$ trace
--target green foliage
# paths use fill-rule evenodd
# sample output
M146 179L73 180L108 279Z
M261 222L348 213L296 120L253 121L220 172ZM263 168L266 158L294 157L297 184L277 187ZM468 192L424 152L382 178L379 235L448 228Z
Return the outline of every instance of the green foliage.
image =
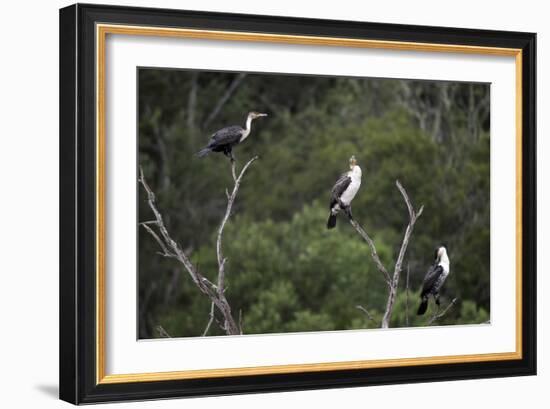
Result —
M478 307L474 301L467 300L462 303L462 305L460 313L461 317L463 323L483 323L489 321L489 315L487 311L481 307Z
M251 155L261 155L245 176L224 235L224 251L227 258L226 293L236 318L241 316L245 333L291 332L369 328L379 326L387 299L387 287L371 259L368 247L341 216L336 229L329 231L325 229L330 188L338 176L346 170L348 157L355 154L363 170L363 185L353 203L353 214L374 239L382 262L392 271L408 218L406 207L394 183L399 179L416 206L425 205L424 214L418 221L404 262L410 273L409 298L405 288L405 270L402 274L391 326L423 326L436 311L431 300L427 316L416 317L421 281L432 259L433 247L445 242L451 258L451 273L442 293L442 309L456 296L460 301L436 324L441 325L486 322L489 318L490 225L489 221L490 149L487 96L490 88L482 84L453 84L357 78L333 78L248 74L215 116L214 107L231 84L238 79L237 74L155 70L139 70L139 159L171 234L205 275L213 280L217 270L215 247L216 232L226 205L225 189L233 185L228 160L219 153L200 159L193 154L206 144L210 133L224 126L242 123L249 109L268 112L271 116L255 121L250 138L234 150L240 167ZM139 329L141 338L158 337L154 327L161 325L173 336L194 336L202 334L209 318L210 302L196 290L184 269L176 261L159 256L156 242L141 228L139 234ZM139 200L139 221L152 220L142 189ZM375 319L371 320L355 306L363 305ZM214 322L208 335L223 334Z

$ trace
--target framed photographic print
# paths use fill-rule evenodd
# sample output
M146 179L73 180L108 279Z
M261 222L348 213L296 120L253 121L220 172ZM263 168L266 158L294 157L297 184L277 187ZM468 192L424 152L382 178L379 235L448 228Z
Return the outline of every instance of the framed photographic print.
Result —
M109 6L75 5L60 10L60 352L60 398L76 404L112 401L372 385L536 374L535 34Z

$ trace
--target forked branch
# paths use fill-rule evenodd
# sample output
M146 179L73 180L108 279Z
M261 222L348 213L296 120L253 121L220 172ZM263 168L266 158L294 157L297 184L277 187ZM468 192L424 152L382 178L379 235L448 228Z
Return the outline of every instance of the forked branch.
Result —
M436 321L444 317L449 310L455 305L458 299L458 298L455 297L447 306L444 310L440 312L436 312L428 321L426 325L429 326L433 324Z
M424 207L422 205L417 212L414 210L406 191L400 183L399 181L396 181L396 185L400 192L407 206L409 217L409 222L406 228L401 246L394 269L393 278L390 286L389 291L385 313L382 320L382 328L388 328L391 319L399 282L400 274L402 270L402 266L410 238L414 229L415 224L418 218L422 215Z
M155 194L146 181L141 166L139 181L147 193L147 202L155 217L156 220L140 223L157 243L162 251L160 254L166 257L173 258L181 263L194 283L201 293L210 299L211 307L208 323L203 335L207 333L215 318L214 307L220 312L224 322L219 322L221 328L229 335L239 335L241 331L232 314L230 305L225 295L225 267L227 260L223 255L222 248L223 232L226 224L230 217L233 205L237 195L243 177L249 167L257 158L257 156L250 159L242 169L238 177L235 177L235 162L231 163L231 170L234 182L232 192L228 197L226 209L217 234L216 248L218 264L218 272L215 284L203 276L187 255L170 235L164 223L162 215L157 207ZM156 226L156 230L152 227Z
M388 286L388 295L385 312L381 324L381 328L388 328L391 318L395 301L401 271L410 238L417 220L421 215L423 211L423 206L420 207L418 211L415 211L406 191L398 180L396 185L404 200L409 214L409 222L406 228L403 239L394 268L393 274L391 277L388 271L379 258L374 242L366 232L356 220L352 218L350 213L346 213L349 221L352 226L368 245L370 249L372 258L377 268L383 276L385 281Z

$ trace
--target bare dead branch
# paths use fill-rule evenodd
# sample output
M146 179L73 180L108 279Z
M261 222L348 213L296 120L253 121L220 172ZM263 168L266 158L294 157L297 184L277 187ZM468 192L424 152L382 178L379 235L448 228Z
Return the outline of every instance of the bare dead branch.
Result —
M376 324L374 325L379 325L379 324L369 312L367 309L360 305L358 305L355 307L365 313L366 317L367 315L368 320L372 321Z
M160 246L162 250L162 255L178 260L185 268L192 280L201 292L211 300L211 304L217 308L223 317L222 329L229 335L239 335L241 331L232 314L230 305L225 295L225 264L227 260L223 257L222 248L223 231L228 220L243 177L249 166L259 157L255 156L245 164L238 177L234 179L234 186L232 192L228 197L227 207L218 231L216 246L218 261L218 270L217 285L215 285L200 273L183 250L171 237L165 225L161 214L156 205L156 197L144 178L143 170L140 166L140 174L139 181L146 191L148 204L155 217L154 222L148 222L141 224ZM212 306L209 323L203 333L207 333L215 317ZM156 225L160 234L158 234L150 225ZM232 174L234 167L234 163L232 163Z
M231 162L231 171L234 183L235 182L237 181L236 172L236 162L237 161L233 160ZM226 188L226 196L229 198L230 197Z
M158 325L157 324L156 329L158 333L161 338L171 338L170 334L160 325Z
M140 222L141 225L150 224L156 225L157 223L157 221L155 220L149 220L151 221Z
M217 291L218 297L224 304L225 308L229 310L224 314L225 322L224 324L226 331L230 330L232 334L240 334L240 328L236 325L235 321L232 317L230 308L225 296L225 265L227 260L223 255L222 245L223 233L226 224L231 214L232 208L240 186L243 177L250 165L259 158L255 156L246 163L242 169L238 177L234 179L234 185L232 193L229 196L225 214L218 230L216 246L218 265L218 278ZM233 177L235 173L235 163L233 160L231 164ZM231 316L230 320L226 319Z
M241 171L238 177L234 179L235 183L232 193L228 197L228 201L225 213L219 228L218 231L216 246L218 263L220 271L220 275L224 276L223 275L223 265L225 264L222 251L222 241L223 233L226 223L230 216L233 204L237 195L242 179L245 173L251 164L258 159L258 156L255 156L247 162ZM232 166L233 172L235 167L234 162L232 162Z
M163 251L162 255L167 256L173 256L173 254L169 252L163 241L160 238L155 232L153 229L151 229L147 223L140 223L153 237L157 242Z
M436 321L444 317L449 310L455 305L458 299L455 297L447 306L443 311L439 313L435 313L428 321L426 325L429 326L433 324Z
M406 191L398 180L396 185L402 196L406 204L409 216L409 222L406 228L394 269L392 278L378 256L374 242L358 222L353 219L350 212L345 212L351 225L356 231L367 243L371 251L372 258L377 268L382 274L388 286L388 295L385 312L381 324L381 328L388 328L394 305L397 292L402 265L405 256L409 241L413 231L416 221L421 215L423 211L423 206L417 211L415 211ZM407 292L408 290L408 277L407 279Z
M211 307L209 315L209 320L202 335L203 337L206 336L215 318L214 311L215 304L212 301L211 306Z
M409 224L407 225L397 260L395 264L393 276L389 291L385 313L382 320L382 328L388 328L393 310L403 261L408 245L411 236L417 219L421 216L424 207L422 205L416 213L413 207L406 191L397 179L396 181L396 185L402 195L407 207L409 215Z
M366 232L356 220L348 216L348 220L352 226L357 232L367 243L370 248L371 252L372 259L373 259L378 270L382 273L387 284L391 286L391 280L389 274L379 258L374 242Z
M171 249L174 257L183 264L194 282L203 292L208 292L205 286L209 281L201 275L175 241L170 236L164 224L162 216L156 206L156 197L144 178L143 171L140 166L140 176L139 180L146 191L148 198L148 203L155 216L157 226L161 234L156 236L163 239L165 247ZM148 232L152 229L146 229ZM145 226L149 227L147 223L146 225Z

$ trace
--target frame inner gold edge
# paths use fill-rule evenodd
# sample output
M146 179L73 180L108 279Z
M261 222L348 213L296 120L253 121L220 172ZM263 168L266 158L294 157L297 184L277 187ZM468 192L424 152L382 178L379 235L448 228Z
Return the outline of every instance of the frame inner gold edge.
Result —
M521 247L522 241L522 149L522 49L445 44L325 37L225 31L105 24L96 24L96 91L97 125L96 190L97 195L96 228L97 241L96 246L97 271L96 276L96 383L101 384L223 377L252 375L293 373L422 365L522 359L522 251ZM105 375L105 268L104 264L105 234L104 229L105 154L105 42L107 34L177 37L232 41L241 41L334 46L410 51L419 51L461 53L508 56L515 56L516 72L516 352L444 356L355 361L231 368Z
M361 361L333 362L318 364L297 364L255 367L247 367L216 369L161 372L106 375L99 383L106 384L132 382L154 381L188 379L200 379L216 377L247 376L273 374L284 374L306 372L319 372L333 370L345 370L409 366L414 365L428 365L488 361L508 360L519 359L518 354L512 352L508 353L493 353L473 355L464 355L418 358L407 358Z

